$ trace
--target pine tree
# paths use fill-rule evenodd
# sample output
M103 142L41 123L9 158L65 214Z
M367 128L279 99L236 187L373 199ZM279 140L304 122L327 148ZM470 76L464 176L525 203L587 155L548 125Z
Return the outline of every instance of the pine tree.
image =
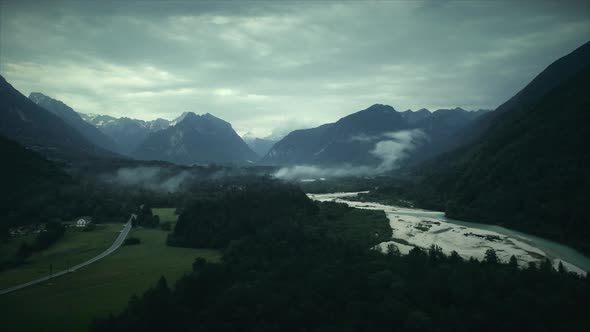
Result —
M512 255L509 260L508 266L509 265L511 269L515 270L518 269L518 262L515 256L513 255Z
M484 262L491 264L497 264L498 262L498 258L495 250L490 248L491 249L486 250L484 260Z
M558 266L558 272L562 274L567 273L567 271L564 266L561 260L560 259Z
M540 266L540 270L548 272L554 271L553 267L550 260L547 258L546 258L541 262Z
M391 256L397 257L401 256L401 253L399 249L395 244L392 243L387 245L387 254Z

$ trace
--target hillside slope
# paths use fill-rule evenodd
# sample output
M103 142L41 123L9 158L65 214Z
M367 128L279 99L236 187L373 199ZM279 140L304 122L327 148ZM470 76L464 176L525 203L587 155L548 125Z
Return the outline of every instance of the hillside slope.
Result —
M590 186L590 155L587 145L590 140L590 67L562 86L553 90L533 104L517 112L502 113L480 142L463 155L457 165L459 171L450 176L455 184L449 194L446 209L447 215L453 218L503 224L520 229L528 230L562 240L570 240L590 252L590 220L586 208ZM441 176L435 173L430 178Z
M75 129L69 125L63 120L49 111L37 105L12 87L4 78L0 75L0 135L41 152L45 155L57 159L71 160L85 158L89 156L111 157L116 155L94 145Z
M118 152L114 141L109 137L100 131L94 126L83 120L77 112L64 103L38 92L34 92L29 95L29 99L38 105L59 117L76 130L89 141L98 146L108 150Z

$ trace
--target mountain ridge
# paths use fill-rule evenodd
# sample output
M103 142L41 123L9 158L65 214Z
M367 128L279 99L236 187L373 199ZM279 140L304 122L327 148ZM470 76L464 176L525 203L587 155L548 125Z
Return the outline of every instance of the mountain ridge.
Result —
M39 92L32 92L29 96L30 100L59 117L76 130L83 136L95 145L114 152L119 152L113 140L108 136L103 133L94 126L83 120L79 113L66 104L59 100L50 97Z
M75 129L58 116L36 104L18 91L0 75L0 130L0 134L25 146L41 152L47 157L68 160L83 158L90 156L107 157L112 157L116 154L98 147L92 143Z
M437 110L433 112L426 109L422 109L416 112L409 111L398 112L391 105L375 104L366 109L356 112L344 117L333 123L329 123L310 129L295 130L276 143L262 159L259 163L274 165L292 165L301 164L337 166L346 164L357 165L376 165L381 161L371 152L375 148L378 137L398 131L419 129L430 135L435 144L427 143L425 147L421 147L416 150L421 156L412 155L408 158L407 163L415 163L437 154L443 145L436 140L449 140L448 130L454 131L464 126L487 111L470 112L459 108L448 110Z
M137 158L146 160L161 160L185 164L212 163L252 163L257 159L256 155L233 129L231 124L208 113L199 116L193 112L188 112L180 122L163 130L152 133L141 143L133 154Z

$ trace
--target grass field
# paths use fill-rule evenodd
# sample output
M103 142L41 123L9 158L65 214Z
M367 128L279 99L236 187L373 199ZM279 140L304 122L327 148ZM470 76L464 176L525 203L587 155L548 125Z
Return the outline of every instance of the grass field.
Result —
M63 238L46 250L34 253L25 264L15 268L0 272L0 289L6 288L32 280L49 274L50 264L54 272L65 270L68 266L72 266L85 261L97 255L108 248L118 235L123 226L122 224L110 224L108 225L98 225L94 231L90 232L84 232L71 228L67 230ZM8 259L8 255L14 257L18 248L22 242L33 243L35 235L28 235L11 240L0 247L0 250Z
M157 229L132 229L130 236L141 238L141 244L121 247L116 252L100 261L76 272L55 279L50 282L28 288L0 297L0 310L3 316L3 326L20 331L85 331L92 318L120 312L124 308L131 294L140 294L146 289L154 285L160 276L164 275L171 284L185 273L189 272L195 258L202 257L216 262L220 256L219 251L168 247L165 243L167 232ZM174 209L154 209L154 213L159 214L161 221L175 222L176 217L173 213Z

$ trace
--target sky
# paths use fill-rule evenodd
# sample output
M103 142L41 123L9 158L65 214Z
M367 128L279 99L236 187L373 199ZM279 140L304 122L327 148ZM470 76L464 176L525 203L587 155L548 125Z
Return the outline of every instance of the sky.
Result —
M183 112L210 113L230 122L239 134L249 133L260 137L328 123L377 103L392 105L397 110L429 108L493 109L512 96L552 62L590 40L590 1L441 1L431 2L409 1L277 1L273 2L259 1L28 1L0 0L0 74L25 96L36 90L64 102L79 112L104 114L151 120L159 117L173 119Z

